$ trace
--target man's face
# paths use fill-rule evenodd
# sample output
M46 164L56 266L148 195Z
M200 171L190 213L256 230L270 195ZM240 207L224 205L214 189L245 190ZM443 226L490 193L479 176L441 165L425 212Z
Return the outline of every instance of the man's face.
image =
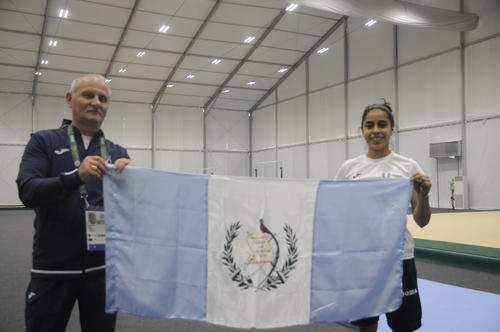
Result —
M90 127L98 130L105 118L109 105L109 89L103 82L97 79L91 77L89 78L85 78L76 85L73 93L68 92L66 95L66 100L68 105L72 110L73 122L78 128L81 124L86 127Z

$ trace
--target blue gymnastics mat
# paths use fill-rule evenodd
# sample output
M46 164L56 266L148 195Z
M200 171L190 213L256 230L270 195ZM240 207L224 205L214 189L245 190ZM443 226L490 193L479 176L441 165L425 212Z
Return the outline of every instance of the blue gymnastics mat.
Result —
M445 284L422 279L418 279L419 290L422 303L423 313L422 327L416 331L423 332L467 332L471 331L478 332L500 332L500 295ZM380 319L378 332L391 332L391 329L387 326L385 315Z

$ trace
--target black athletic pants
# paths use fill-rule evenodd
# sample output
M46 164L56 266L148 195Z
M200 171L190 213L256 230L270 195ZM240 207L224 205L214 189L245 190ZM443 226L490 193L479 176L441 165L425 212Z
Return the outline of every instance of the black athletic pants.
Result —
M52 279L32 277L26 292L26 305L25 312L26 332L64 332L72 311L75 302L78 301L80 316L80 323L82 332L115 332L116 314L106 314L104 310L105 302L105 282L104 271L97 271L64 279Z

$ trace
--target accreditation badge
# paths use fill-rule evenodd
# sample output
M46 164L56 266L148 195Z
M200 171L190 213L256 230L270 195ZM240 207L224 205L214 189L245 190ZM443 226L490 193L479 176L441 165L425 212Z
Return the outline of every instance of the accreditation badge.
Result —
M104 211L103 207L95 206L90 206L85 209L86 230L86 234L87 250L92 251L103 251L105 248L105 229L106 227L104 215Z

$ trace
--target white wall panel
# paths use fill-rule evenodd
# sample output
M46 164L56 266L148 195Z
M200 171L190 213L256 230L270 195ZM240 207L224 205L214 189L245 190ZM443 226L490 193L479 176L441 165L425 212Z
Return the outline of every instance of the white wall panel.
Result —
M130 157L133 161L137 167L152 168L152 155L151 150L129 149L127 151Z
M389 24L379 22L369 28L364 25L368 19L354 18L349 18L348 22L349 44L349 79L355 78L385 69L393 66L393 26Z
M128 103L112 102L109 109L105 120L103 123L102 128L107 138L118 144L128 147L133 147L150 148L151 146L152 119L151 118L152 114L149 105Z
M27 143L32 127L32 115L31 96L18 94L10 94L0 93L0 144L5 143Z
M251 173L254 177L256 168L258 177L277 177L279 173L277 168L278 166L275 161L277 161L276 150L272 149L273 150L260 151L252 154L252 171Z
M297 143L302 143L306 141L306 111L305 96L301 96L284 102L278 103L278 145L292 144Z
M345 136L345 112L344 89L344 85L340 85L313 93L309 96L309 137L311 141L332 138L336 138Z
M399 122L399 127L403 128L461 119L460 118L461 111L460 72L460 55L459 51L455 51L405 66L402 66L399 71L400 75L399 81L400 85Z
M344 28L342 24L320 47L326 47L330 48L327 52L320 54L313 52L309 59L309 66L310 90L314 90L345 81L344 80Z
M399 135L399 152L400 154L413 159L420 165L424 172L431 177L431 181L435 182L437 173L436 160L429 157L430 129L425 129L416 131L402 132ZM434 183L431 189L430 196L430 203L432 207L438 207L438 199L437 190L438 186Z
M474 117L483 115L500 114L500 94L498 93L500 84L500 37L489 40L470 46L465 49L465 66L466 92L465 96L467 116Z
M211 110L206 118L206 131L207 149L228 150L248 150L249 146L249 118L247 112L224 111L216 110Z
M335 141L333 142L329 142L310 145L310 178L323 179L334 179L337 171L345 160L345 141Z
M211 153L207 153L207 168L212 168L214 173L212 173L218 175L241 176L248 176L249 172L248 168L249 166L249 153L227 153L213 152Z
M366 154L368 150L366 143L363 137L359 137L361 138L353 138L348 140L347 142L349 155L348 156L349 159L356 157L362 154Z
M411 158L418 162L424 172L430 176L433 183L431 190L431 206L443 208L451 208L451 198L450 183L452 178L462 174L461 160L457 159L441 158L437 159L429 157L429 144L434 143L461 140L461 125L451 126L441 127L405 132L400 133L400 154Z
M500 119L490 119L492 120L475 122L467 124L467 154L468 167L467 169L469 185L469 198L470 207L474 209L500 209L500 179L498 173L500 162L500 155L498 145L500 141Z
M155 158L155 169L173 172L191 173L195 174L202 173L203 163L203 152L177 151L156 151Z
M477 28L465 34L466 43L472 41L487 37L494 34L500 33L500 1L496 0L465 0L465 11L479 15L479 23Z
M349 135L356 135L360 134L361 120L362 114L365 107L371 104L379 103L383 102L381 98L385 98L387 102L394 103L394 72L390 70L385 72L358 80L349 83L348 98L349 98L348 125Z
M63 119L72 119L72 113L71 109L67 105L64 96L58 97L44 97L40 96L36 98L34 110L34 117L35 131L43 130L48 129L52 129L60 127Z
M266 148L270 147L274 147L276 144L276 128L275 126L276 122L275 105L271 105L259 110L252 113L252 148L253 150Z
M17 185L15 181L19 170L19 166L24 149L23 146L0 146L0 154L3 158L0 158L0 205L22 205L18 197Z
M305 61L278 87L278 100L282 100L297 96L306 92L305 67Z
M306 152L306 146L295 146L297 147L283 148L278 150L278 160L281 160L283 163L283 178L307 178L307 173L306 169L307 165Z
M404 63L427 56L456 47L460 46L460 33L451 31L439 30L420 29L415 27L400 26L398 31L399 49L399 63Z
M198 109L173 107L159 106L155 115L155 126L156 148L185 149L203 149L203 113Z

